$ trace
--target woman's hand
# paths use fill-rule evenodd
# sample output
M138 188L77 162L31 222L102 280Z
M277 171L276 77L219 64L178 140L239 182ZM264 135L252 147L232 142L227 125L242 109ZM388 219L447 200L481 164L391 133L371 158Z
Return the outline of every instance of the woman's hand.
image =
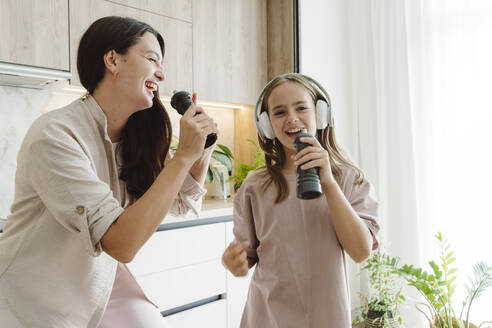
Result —
M218 133L217 125L209 115L200 107L192 104L185 112L180 121L180 134L178 147L175 156L182 156L193 163L204 156L204 147L207 136L211 133Z
M322 187L325 192L329 186L336 182L332 174L330 161L328 152L321 146L319 142L316 138L302 137L299 141L312 145L305 148L295 155L293 155L294 163L295 167L299 166L303 170L315 167L319 167L319 174L320 182Z
M222 262L227 269L235 276L238 277L247 275L249 268L249 266L247 258L246 249L250 244L247 242L237 242L235 241L230 243L226 250L224 252L222 258Z

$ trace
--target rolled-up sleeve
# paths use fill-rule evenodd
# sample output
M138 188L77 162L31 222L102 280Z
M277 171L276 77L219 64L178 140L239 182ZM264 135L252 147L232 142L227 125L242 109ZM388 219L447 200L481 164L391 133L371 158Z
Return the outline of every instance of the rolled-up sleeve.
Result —
M179 192L177 199L173 203L169 211L173 215L179 216L187 214L189 210L192 210L194 214L198 217L199 215L202 203L202 199L206 192L206 191L189 173L185 179Z
M30 144L29 158L26 162L28 177L35 191L51 215L64 227L83 240L89 253L93 256L99 255L102 250L100 240L108 228L120 215L124 210L115 198L108 184L100 180L88 157L83 151L80 145L72 138L67 137L62 140L47 138L37 140Z

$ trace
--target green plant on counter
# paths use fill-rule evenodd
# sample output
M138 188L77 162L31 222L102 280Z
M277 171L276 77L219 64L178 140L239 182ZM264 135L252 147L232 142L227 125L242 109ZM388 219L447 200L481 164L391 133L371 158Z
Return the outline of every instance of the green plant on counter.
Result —
M233 160L234 158L232 153L227 146L220 144L216 144L220 151L216 149L212 152L212 158L225 166L230 174L232 172L233 164ZM219 173L219 172L213 165L209 165L206 178L206 182L211 183L215 178L219 183L223 191L225 182L223 178L223 175Z
M214 149L211 156L211 157L226 167L230 174L232 170L234 157L232 153L228 147L224 145L220 144L215 144L220 150ZM217 182L218 181L220 186L224 189L224 184L223 177L213 165L209 163L209 165L206 177L206 182L211 183L215 178ZM173 157L175 153L179 142L178 137L173 135L170 147L170 152Z
M401 324L402 319L398 311L398 305L404 302L405 298L401 293L405 281L398 275L398 268L399 258L391 256L379 249L373 252L369 258L364 263L361 269L367 272L369 280L369 294L367 298L361 294L360 295L364 302L364 304L356 310L356 314L353 323L363 323L367 326L374 327L395 327L397 323Z
M469 316L472 304L488 287L492 286L492 268L488 266L485 262L481 261L474 265L473 270L473 276L469 278L469 282L465 287L467 291L466 299L462 303L462 309L459 317L457 317L452 306L452 298L456 289L455 281L457 277L457 269L451 266L455 262L454 252L450 251L451 245L448 240L444 238L439 231L435 236L439 243L440 247L440 264L430 260L429 264L432 269L432 273L428 273L420 268L415 268L411 265L405 265L397 271L407 280L409 285L414 287L423 295L427 302L427 306L431 311L430 318L427 317L431 326L437 328L462 328L477 327L469 322ZM466 320L461 319L466 307Z
M247 139L248 142L252 144L255 148L254 161L253 165L245 163L240 162L236 160L237 165L235 169L235 175L230 177L227 181L234 181L234 191L236 192L240 187L250 171L265 165L265 158L264 153L258 145L251 139Z

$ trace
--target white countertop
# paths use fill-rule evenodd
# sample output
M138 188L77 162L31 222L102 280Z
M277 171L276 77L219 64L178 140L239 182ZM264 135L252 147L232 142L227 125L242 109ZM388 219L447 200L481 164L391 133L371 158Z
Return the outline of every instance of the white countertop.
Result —
M161 226L162 225L170 223L182 222L202 219L217 218L217 217L232 216L233 212L233 201L231 197L230 199L226 200L204 200L202 204L202 209L198 218L194 213L190 211L187 215L183 216L179 216L167 215L162 222ZM0 231L5 223L5 220L0 218Z
M164 219L162 223L163 224L178 222L218 217L227 216L232 216L233 212L233 201L231 197L230 199L226 200L204 200L202 204L202 209L198 218L191 210L186 216L177 216L167 215Z

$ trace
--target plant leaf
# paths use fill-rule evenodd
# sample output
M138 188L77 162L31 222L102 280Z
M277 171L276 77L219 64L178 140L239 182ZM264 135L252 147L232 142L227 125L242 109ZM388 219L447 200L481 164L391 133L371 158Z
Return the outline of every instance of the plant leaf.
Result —
M226 154L229 158L234 159L234 157L230 149L226 146L221 144L217 144L217 148L218 146L222 151L222 152Z
M453 268L449 270L448 275L452 275L454 273L458 271L456 268Z
M212 171L209 165L207 172L206 179L207 184L208 183L211 183L213 179L213 176Z
M212 171L213 179L214 179L218 182L220 186L222 191L224 191L224 181L223 176L216 168L212 167L210 167L211 171Z
M225 166L226 166L228 171L232 171L232 164L233 166L232 160L228 155L222 152L215 150L214 150L212 154L212 158L216 160Z

